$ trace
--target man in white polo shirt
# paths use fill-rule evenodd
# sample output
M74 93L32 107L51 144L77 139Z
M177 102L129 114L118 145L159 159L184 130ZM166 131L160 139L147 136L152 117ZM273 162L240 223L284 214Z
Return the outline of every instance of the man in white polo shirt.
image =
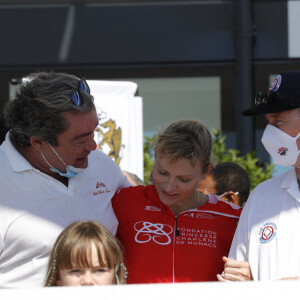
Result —
M252 280L276 280L285 278L294 279L299 278L300 272L300 193L299 189L300 171L300 160L299 156L300 140L300 72L284 72L277 76L267 93L258 93L255 102L255 106L242 112L247 116L259 114L264 114L269 123L266 127L262 139L262 143L273 159L275 164L286 166L294 166L290 170L257 186L250 195L242 213L232 244L228 259L224 257L225 266L223 277L218 275L219 281Z
M61 73L37 73L29 76L30 80L22 84L14 100L8 103L4 113L6 124L10 130L0 148L0 178L0 287L32 287L44 285L49 255L56 238L63 229L74 221L97 220L115 234L118 223L111 206L111 199L116 191L130 185L116 164L107 156L99 151L95 151L94 130L98 124L98 118L88 86L85 81L74 76Z

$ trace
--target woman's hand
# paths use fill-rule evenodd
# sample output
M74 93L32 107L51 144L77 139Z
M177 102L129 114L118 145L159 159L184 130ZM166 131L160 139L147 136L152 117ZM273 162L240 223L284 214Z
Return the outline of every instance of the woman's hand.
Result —
M245 261L239 261L232 259L230 259L224 256L223 259L224 263L224 271L222 275L218 274L216 278L220 281L246 281L253 280L249 263Z
M287 277L279 279L280 280L299 280L299 276L294 276L296 277Z

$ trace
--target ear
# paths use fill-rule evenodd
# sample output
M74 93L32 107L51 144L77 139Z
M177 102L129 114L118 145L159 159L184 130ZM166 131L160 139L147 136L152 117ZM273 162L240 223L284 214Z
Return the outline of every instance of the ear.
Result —
M300 149L300 136L296 141L298 148L299 151Z
M199 180L205 180L206 178L213 168L214 167L213 163L209 163L209 165L207 167L206 171L202 174L202 178Z
M38 151L42 153L45 148L46 144L46 142L42 140L41 139L34 136L33 136L31 137L30 138L30 142L33 148L34 148Z
M59 280L59 275L57 275L56 284L56 286L62 286L62 283L60 279Z
M236 193L232 191L228 191L222 198L224 200L228 202L230 202L238 206L240 206L239 203L239 196L235 194Z

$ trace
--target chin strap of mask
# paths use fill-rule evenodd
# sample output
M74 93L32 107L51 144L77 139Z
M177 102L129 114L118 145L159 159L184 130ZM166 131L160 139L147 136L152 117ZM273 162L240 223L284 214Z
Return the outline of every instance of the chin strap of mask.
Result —
M50 167L53 168L53 167L46 158L42 152L41 153L41 154L43 158Z

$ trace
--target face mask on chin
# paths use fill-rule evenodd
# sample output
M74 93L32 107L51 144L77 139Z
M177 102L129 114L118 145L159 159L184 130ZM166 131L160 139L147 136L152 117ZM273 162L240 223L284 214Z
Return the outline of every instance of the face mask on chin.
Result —
M50 170L55 173L59 174L61 176L69 178L69 179L72 178L77 175L84 170L86 169L82 168L77 168L70 165L66 165L66 164L54 149L49 143L48 144L53 151L61 161L66 167L66 172L64 173L55 168L49 163L41 151L41 154L42 156L47 163L50 167Z
M300 135L300 132L296 137L292 137L281 130L269 124L268 124L265 129L261 140L265 148L268 152L272 158L275 164L281 165L287 167L294 166L298 158L300 152L297 145L297 140Z
M61 172L57 169L52 167L50 169L52 172L57 173L61 176L69 178L69 179L72 178L85 169L80 168L76 168L70 165L69 165L67 166L66 167L66 171L65 173Z

